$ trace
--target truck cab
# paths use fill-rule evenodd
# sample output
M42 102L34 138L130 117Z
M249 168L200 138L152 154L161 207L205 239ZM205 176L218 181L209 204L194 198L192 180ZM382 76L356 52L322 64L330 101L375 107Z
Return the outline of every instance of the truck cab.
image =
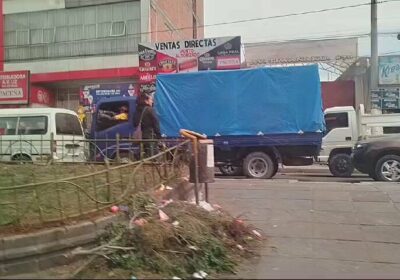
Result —
M114 97L112 98L103 98L98 102L92 115L92 119L89 132L89 137L92 141L91 157L93 160L114 159L116 158L117 144L120 151L119 156L122 161L133 160L137 157L136 153L139 152L139 148L134 146L132 141L125 141L133 135L135 129L133 123L133 119L136 108L136 97ZM105 118L104 115L109 113L113 114L117 113L122 106L126 106L128 109L128 120L110 120L109 118ZM117 136L121 141L120 143L116 143Z
M356 111L352 106L327 108L324 113L326 127L326 131L324 136L318 161L322 163L327 163L332 174L338 177L350 177L354 169L351 159L351 155L352 149L358 140L385 136L400 133L400 114L382 114L378 111L374 111L370 114L366 114L362 103Z

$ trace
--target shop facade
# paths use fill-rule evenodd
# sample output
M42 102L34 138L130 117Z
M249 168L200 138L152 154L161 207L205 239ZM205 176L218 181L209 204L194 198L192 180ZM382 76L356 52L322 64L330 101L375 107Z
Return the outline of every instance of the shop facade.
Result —
M160 25L168 26L163 34L162 39L176 40L203 36L203 31L195 29L178 30L182 27L187 27L194 23L203 25L203 0L176 0L173 5L166 5L167 0L104 0L100 1L44 0L27 1L23 0L0 0L0 31L0 67L0 72L29 71L29 84L26 89L28 98L25 104L7 104L0 99L0 107L21 107L52 106L76 110L82 100L83 92L88 88L96 87L104 93L116 94L127 87L131 94L136 90L139 74L138 46L140 42L150 42L162 37L154 36Z

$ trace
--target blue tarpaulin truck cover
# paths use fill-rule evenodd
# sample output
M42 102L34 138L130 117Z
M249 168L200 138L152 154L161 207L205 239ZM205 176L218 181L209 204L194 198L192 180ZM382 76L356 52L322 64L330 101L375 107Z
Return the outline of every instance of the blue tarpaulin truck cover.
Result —
M166 74L157 76L155 106L160 118L161 128L162 133L171 137L179 135L179 130L183 128L191 130L211 136L250 135L319 132L324 130L324 123L318 66L314 65L309 66L248 69L229 71L208 71L192 73Z

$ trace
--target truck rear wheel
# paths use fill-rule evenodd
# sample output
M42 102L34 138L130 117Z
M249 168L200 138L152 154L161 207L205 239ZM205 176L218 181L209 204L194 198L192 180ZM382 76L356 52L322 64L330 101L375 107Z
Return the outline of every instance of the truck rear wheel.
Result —
M272 177L276 174L277 170L277 163L272 160L270 156L262 152L253 152L246 156L243 163L243 171L245 175L251 178L260 179L268 179Z
M241 167L237 166L235 166L227 164L228 165L220 166L219 169L223 175L230 176L239 176L243 175L243 169Z
M338 177L351 177L352 174L354 170L354 167L352 163L350 155L346 154L335 154L329 161L329 169L333 176Z

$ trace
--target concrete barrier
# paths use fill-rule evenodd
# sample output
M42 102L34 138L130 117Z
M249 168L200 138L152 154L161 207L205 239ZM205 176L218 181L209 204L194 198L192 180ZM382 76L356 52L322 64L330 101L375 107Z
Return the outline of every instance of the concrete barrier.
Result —
M108 224L121 221L124 217L123 215L113 215L96 219L92 221L83 221L73 225L48 229L32 233L7 236L0 239L0 278L8 278L12 276L25 275L29 278L38 276L41 271L57 266L69 264L75 260L66 256L66 254L76 247L87 245L96 241L97 237L104 232L104 229Z

